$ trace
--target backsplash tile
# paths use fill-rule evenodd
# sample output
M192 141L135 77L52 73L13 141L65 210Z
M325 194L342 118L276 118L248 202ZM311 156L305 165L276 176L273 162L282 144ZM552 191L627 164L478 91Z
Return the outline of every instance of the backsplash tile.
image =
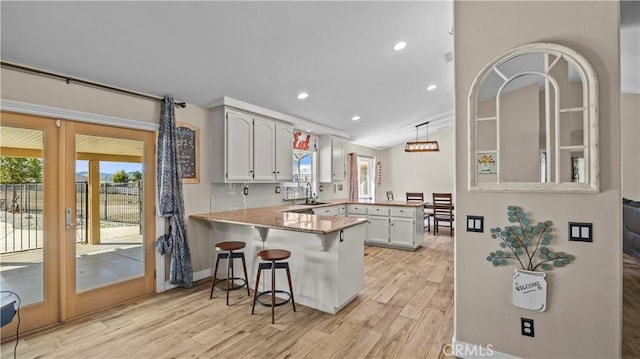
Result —
M212 212L271 206L275 206L284 204L283 199L283 193L275 194L275 187L282 185L277 183L251 183L246 185L248 188L248 196L243 194L244 185L241 183L230 183L228 184L212 184L211 199L211 210Z

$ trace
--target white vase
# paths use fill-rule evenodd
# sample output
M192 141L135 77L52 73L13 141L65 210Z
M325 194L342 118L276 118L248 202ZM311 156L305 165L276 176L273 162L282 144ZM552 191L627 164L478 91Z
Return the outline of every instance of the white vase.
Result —
M547 283L545 278L546 274L545 272L530 271L521 269L514 269L515 273L513 277L512 298L514 306L522 308L541 312L546 310L546 305Z

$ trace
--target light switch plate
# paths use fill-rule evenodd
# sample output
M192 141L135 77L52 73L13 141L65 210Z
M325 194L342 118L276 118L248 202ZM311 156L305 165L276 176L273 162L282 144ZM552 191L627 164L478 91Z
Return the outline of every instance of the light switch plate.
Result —
M573 222L569 222L569 241L574 241L593 242L593 236L592 223Z
M484 217L482 216L476 216L468 215L467 218L467 232L480 232L480 233L484 232Z

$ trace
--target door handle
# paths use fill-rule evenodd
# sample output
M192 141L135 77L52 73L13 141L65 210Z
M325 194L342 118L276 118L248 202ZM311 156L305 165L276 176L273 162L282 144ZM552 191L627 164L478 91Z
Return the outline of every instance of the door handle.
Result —
M65 226L67 230L71 229L73 227L72 220L72 209L69 207L67 207L65 212L65 216L66 222Z

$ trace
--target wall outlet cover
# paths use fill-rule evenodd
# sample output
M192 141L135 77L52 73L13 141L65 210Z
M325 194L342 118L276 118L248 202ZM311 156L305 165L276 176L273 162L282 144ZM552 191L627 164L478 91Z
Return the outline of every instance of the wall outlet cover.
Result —
M521 335L525 336L534 337L535 332L534 331L534 320L532 319L525 318L521 318Z

